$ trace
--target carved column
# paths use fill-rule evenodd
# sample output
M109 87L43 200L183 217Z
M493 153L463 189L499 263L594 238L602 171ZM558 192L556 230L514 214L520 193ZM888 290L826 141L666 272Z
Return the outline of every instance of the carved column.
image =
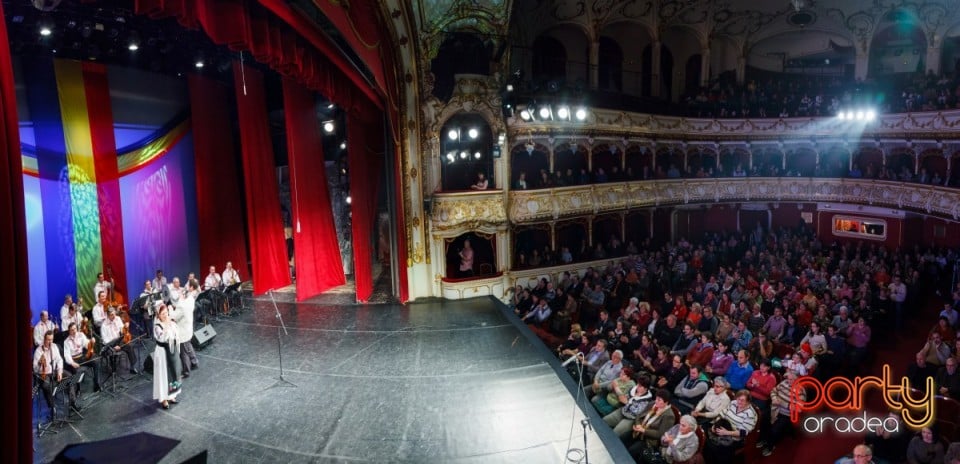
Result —
M745 56L740 56L737 58L736 75L736 81L738 85L743 85L745 82L745 78L746 64L747 60Z
M592 176L593 170L593 148L594 150L593 144L589 145L587 150L588 158L588 168L587 166L588 171Z
M600 45L599 40L590 42L589 57L589 85L590 89L594 90L598 89L599 73L599 57Z
M863 50L859 47L855 47L857 51L856 50L855 65L855 79L866 79L868 70L868 64L869 54L868 50Z
M661 50L662 44L658 39L651 44L651 68L650 73L651 95L653 97L659 97L661 92Z
M928 41L928 46L926 52L926 57L925 61L926 65L926 71L930 71L939 76L941 67L941 50L939 36L935 33L933 33L931 41Z
M708 46L701 49L701 68L700 85L705 88L709 83L710 73L710 63L711 59L709 46Z
M590 244L591 248L594 246L593 237L593 224L595 217L594 215L591 215L587 217L588 222L587 227L588 231L588 235L587 239L589 244Z
M556 231L555 227L556 225L556 221L552 221L549 223L550 227L550 236L551 248L554 252L558 252L556 238Z
M549 161L549 169L552 174L555 170L555 148L553 143L550 143L548 147Z

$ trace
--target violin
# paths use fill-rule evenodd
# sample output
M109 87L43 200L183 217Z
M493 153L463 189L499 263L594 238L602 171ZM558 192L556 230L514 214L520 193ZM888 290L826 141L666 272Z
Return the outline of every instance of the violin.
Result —
M47 379L46 369L47 367L47 360L45 355L42 355L40 361L39 366L41 371L40 376L42 381L46 381Z
M131 342L132 338L129 328L129 323L125 324L122 330L122 340L123 344L128 344Z
M89 318L85 317L83 317L81 324L81 332L85 334L87 337L92 339L91 331L90 329Z
M94 351L95 345L95 340L91 338L88 343L86 355L86 359L89 360L93 358L95 350Z

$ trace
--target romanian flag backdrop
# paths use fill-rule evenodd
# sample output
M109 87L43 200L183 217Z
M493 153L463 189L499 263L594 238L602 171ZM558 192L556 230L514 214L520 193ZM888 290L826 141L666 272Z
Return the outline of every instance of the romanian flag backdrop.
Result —
M152 278L156 269L164 269L167 275L179 275L198 269L193 154L189 118L183 113L163 126L140 131L140 137L126 147L117 148L118 129L114 121L107 65L66 60L35 59L22 63L29 121L21 121L21 133L28 235L28 255L33 313L49 308L56 319L65 294L82 295L87 309L95 303L93 289L98 272L111 271L118 290L127 301L140 293L144 281Z

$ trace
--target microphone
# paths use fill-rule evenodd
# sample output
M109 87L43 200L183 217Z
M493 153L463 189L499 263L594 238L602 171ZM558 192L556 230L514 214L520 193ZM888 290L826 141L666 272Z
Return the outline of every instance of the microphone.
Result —
M579 351L576 355L572 356L566 360L562 363L562 367L566 367L567 366L573 362L578 359L582 359L584 353L580 352Z

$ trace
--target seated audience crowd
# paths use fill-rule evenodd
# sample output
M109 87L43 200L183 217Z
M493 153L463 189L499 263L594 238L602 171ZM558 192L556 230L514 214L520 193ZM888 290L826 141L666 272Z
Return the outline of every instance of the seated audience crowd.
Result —
M804 225L771 233L759 228L747 235L708 233L701 243L669 243L660 248L632 251L623 260L579 273L564 273L557 283L544 278L531 288L516 287L511 303L515 313L564 360L576 355L581 361L567 365L573 377L581 380L584 393L638 462L730 462L756 447L763 456L774 455L777 446L792 433L789 417L791 384L800 376L829 377L867 375L875 339L900 336L904 321L926 303L925 295L948 295L957 251L922 247L895 252L865 242L825 245ZM907 373L915 386L932 377L943 402L960 399L960 374L956 373L960 341L956 337L960 284L945 305ZM870 452L874 462L943 463L948 441L958 441L957 428L939 434L939 424L909 438L912 432L869 434L851 456ZM699 263L691 266L676 266L678 262Z

